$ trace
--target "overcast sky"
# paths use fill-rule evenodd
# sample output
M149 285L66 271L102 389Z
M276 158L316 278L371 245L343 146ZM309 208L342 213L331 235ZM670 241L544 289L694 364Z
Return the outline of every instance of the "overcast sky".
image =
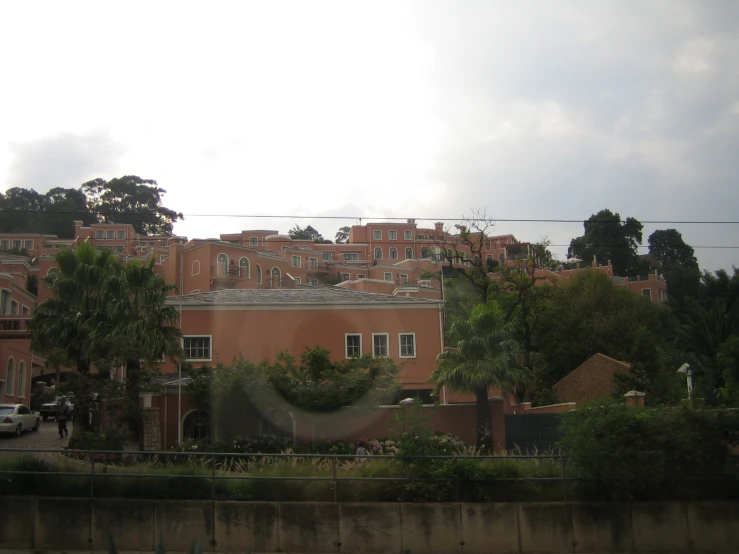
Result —
M168 191L164 205L190 215L174 231L193 238L252 228L287 230L295 223L312 224L329 239L340 226L358 221L233 218L236 214L299 216L458 218L478 208L499 219L585 219L604 207L639 220L739 220L739 1L639 1L417 2L244 2L80 2L0 2L0 185L31 187L43 192L55 186L76 187L87 179L132 174L156 180ZM645 225L644 245L654 228L676 227L690 245L739 246L739 225ZM546 236L556 245L582 234L582 224L499 222L495 231L533 242ZM703 268L739 266L739 249L695 249ZM562 257L567 248L553 248Z

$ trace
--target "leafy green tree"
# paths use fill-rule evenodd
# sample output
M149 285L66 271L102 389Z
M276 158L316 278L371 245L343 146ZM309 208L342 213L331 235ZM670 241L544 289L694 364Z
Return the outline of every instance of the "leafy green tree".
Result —
M719 347L716 355L718 367L722 374L724 382L724 386L718 390L720 398L729 404L735 406L739 405L739 333L730 337Z
M155 180L141 178L137 176L130 175L106 181L100 178L84 183L80 189L86 196L89 210L98 214L99 222L110 223L131 224L137 233L145 235L171 235L175 221L183 219L183 215L162 205L162 196L167 190L158 187Z
M45 196L32 189L27 189L16 187L7 190L5 195L0 195L0 232L9 233L27 232L32 233L40 233L44 231L42 212Z
M74 228L73 221L78 220L82 221L85 226L96 222L96 216L90 213L87 204L87 196L80 190L71 188L67 189L58 187L51 190L44 195L41 207L43 214L43 233L56 235L61 238L74 238Z
M103 292L107 279L120 269L109 251L97 252L90 244L82 244L73 251L64 249L54 256L60 271L43 279L45 285L51 288L52 296L35 309L30 325L33 348L39 352L52 354L73 367L81 374L90 375L92 364L102 360L95 359L90 347L90 335L94 331L100 312L107 308L103 300ZM74 428L74 437L80 439L89 426L87 415L93 404L93 399L81 390L76 396L75 411L81 416Z
M572 239L568 252L569 257L575 256L586 262L591 262L594 257L600 262L611 260L615 275L626 276L629 271L640 267L637 248L642 243L642 233L643 225L637 220L631 217L622 222L620 214L604 209L593 215L584 223L584 234L579 237Z
M346 226L340 228L337 232L335 236L335 244L343 244L348 242L350 227Z
M492 447L492 425L488 397L490 388L498 389L507 394L512 394L520 387L524 387L530 382L531 374L528 369L518 364L516 359L522 352L518 343L513 337L514 331L513 326L505 321L504 316L496 304L479 304L474 307L467 318L457 320L451 327L452 340L456 343L456 348L444 352L437 357L437 365L429 379L438 389L447 385L450 389L474 394L476 399L476 417L477 447L488 453Z
M650 235L648 239L649 247L649 253L655 258L662 263L665 270L678 266L698 268L698 264L694 254L693 248L686 244L683 239L681 233L674 229L667 229L663 230L657 230Z
M327 243L326 239L315 229L309 225L307 227L303 228L296 224L288 233L291 238L295 240L311 240L317 243Z
M641 364L649 373L658 371L661 366L661 349L666 342L674 338L677 326L669 311L663 306L655 305L624 287L616 284L603 272L593 269L582 272L556 288L550 300L542 306L537 315L538 322L532 343L532 361L540 388L550 389L554 384L593 355L599 353L634 364Z
M714 272L713 274L706 271L702 276L699 297L699 301L702 306L706 308L711 308L716 301L724 303L727 309L731 309L735 304L739 303L739 268L733 268L733 274L730 275L726 270L721 269Z
M284 352L278 354L277 361L266 368L265 378L287 404L309 412L330 412L339 410L344 407L360 405L372 407L388 402L395 396L399 389L399 369L392 359L384 357L373 357L369 355L343 361L332 361L328 350L318 347L308 348L300 355L300 364L291 354Z

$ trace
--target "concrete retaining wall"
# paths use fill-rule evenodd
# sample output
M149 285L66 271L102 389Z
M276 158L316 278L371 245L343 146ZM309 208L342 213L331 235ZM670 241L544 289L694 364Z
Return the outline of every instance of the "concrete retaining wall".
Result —
M197 542L208 552L381 553L573 553L739 553L739 503L666 503L596 504L574 503L489 504L301 503L112 500L98 500L22 497L3 497L0 524L0 550L69 551L107 552L109 531L113 534L118 552L153 551L161 534L168 552L187 551Z

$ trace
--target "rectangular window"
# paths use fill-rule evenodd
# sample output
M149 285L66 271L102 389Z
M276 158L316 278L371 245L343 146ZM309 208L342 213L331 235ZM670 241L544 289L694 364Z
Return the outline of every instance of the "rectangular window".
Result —
M22 315L30 315L30 310L28 306L22 306Z
M362 348L362 334L345 334L345 350L346 358L353 358L361 356Z
M257 247L258 245L258 237L250 237L249 241L249 245L253 247Z
M401 274L400 277L404 284L408 285L408 275L404 274Z
M417 234L416 238L421 240L425 239L425 236L422 234Z
M331 261L332 259L332 253L328 252L324 252L323 255L323 260L326 261Z
M95 233L95 239L101 240L104 239L104 231L102 230L96 230Z
M642 295L647 298L651 300L651 290L649 289L642 289Z
M341 279L342 281L346 281L350 280L350 274L348 273L342 273L341 275Z
M407 240L412 240L412 232L411 230L407 230L405 231L404 232L404 239Z
M389 240L397 240L397 231L395 230L391 230L388 232L389 236Z
M14 301L11 301L11 314L9 315L18 315L19 311L19 306L18 302Z
M115 230L107 230L106 233L106 240L114 240L115 238Z
M347 261L359 261L359 254L355 253L346 253L348 254L344 254L344 260Z
M33 248L33 241L31 240L25 240L24 243L24 248L27 250L32 250Z
M392 281L392 273L388 272L385 272L384 275L384 280L387 281Z
M10 247L10 241L6 239L4 239L0 241L0 248L4 250L8 250Z
M211 361L211 336L184 336L184 349L187 361Z
M116 253L118 253L120 254L124 252L124 246L116 246L115 249Z
M366 277L366 275L362 274L358 274L357 277L359 279L365 279Z
M309 279L309 284L312 286L318 286L318 280L316 279Z
M292 267L300 268L301 266L301 257L299 256L293 256L292 255L291 260Z
M308 258L309 266L312 269L317 269L317 258Z
M388 333L376 334L373 333L373 356L378 357L384 357L388 356Z
M162 264L168 259L168 255L160 255L160 263Z
M0 315L9 315L8 312L10 300L10 295L9 291L3 289L0 293Z
M118 230L117 233L117 240L125 240L126 236L126 234L125 230Z
M382 238L382 231L380 230L374 230L373 233L373 240L381 240Z
M14 240L13 243L13 249L17 250L21 250L22 241L20 240Z
M301 282L301 278L295 278L296 284L302 284Z
M415 333L408 333L402 334L402 332L399 336L400 358L412 358L416 357L415 344Z

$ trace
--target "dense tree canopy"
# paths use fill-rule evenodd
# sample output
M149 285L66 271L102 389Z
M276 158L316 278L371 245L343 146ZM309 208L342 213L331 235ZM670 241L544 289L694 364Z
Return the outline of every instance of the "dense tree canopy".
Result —
M614 213L606 208L593 215L584 223L584 234L571 240L568 254L589 263L595 258L600 264L610 260L612 264L616 275L625 276L629 271L638 267L639 263L637 248L642 242L642 233L643 225L637 220L630 217L623 221L618 213Z
M304 228L296 224L288 233L291 238L295 240L311 240L317 243L331 243L331 241L326 239L315 229L309 225Z
M4 195L0 195L0 232L13 233L32 233L53 234L63 238L74 238L74 220L80 220L86 225L93 223L131 223L138 233L148 235L171 234L174 222L183 218L182 214L162 206L162 196L166 191L158 187L155 181L133 176L125 176L108 181L97 179L85 183L78 189L55 188L44 194L31 189L11 188Z
M698 267L693 248L686 244L683 239L681 233L674 229L667 229L654 231L648 238L649 248L649 253L662 264L664 269L667 270L678 266L694 268Z

